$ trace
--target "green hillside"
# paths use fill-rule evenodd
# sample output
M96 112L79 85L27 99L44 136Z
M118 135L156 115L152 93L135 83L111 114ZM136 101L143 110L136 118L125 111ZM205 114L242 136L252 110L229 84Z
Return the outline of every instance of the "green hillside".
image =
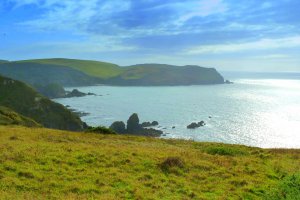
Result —
M18 81L0 76L0 106L4 106L9 108L16 112L21 114L32 119L46 127L50 128L68 130L82 130L84 125L78 116L74 114L63 106L59 104L54 102L36 92L33 88L19 81Z
M128 86L155 86L178 85L192 85L215 84L224 84L224 78L213 68L206 68L198 66L193 66L189 65L185 66L180 66L160 64L142 64L124 67L120 67L114 64L104 62L83 60L65 59L58 58L56 59L42 59L18 61L0 64L0 73L14 79L23 81L32 85L38 85L59 84L65 86L83 86L101 84Z
M124 67L123 73L116 77L107 80L107 84L118 85L141 85L146 86L175 85L192 85L215 84L220 84L224 83L224 78L213 68L207 68L196 66L179 66L159 64L142 64L138 65Z
M33 120L27 117L21 115L17 113L6 107L0 106L0 125L20 125L30 127L40 127L42 126Z
M2 63L6 63L10 61L4 60L0 60L0 65Z
M41 59L31 60L17 61L17 63L26 63L26 62L42 64L54 65L58 65L72 68L80 71L83 72L88 75L100 78L106 79L117 76L118 75L122 73L122 68L121 68L117 65L105 62L87 60L67 59L58 58L55 58L51 59Z
M11 62L5 63L0 64L0 74L7 77L24 82L33 86L36 85L48 85L53 83L58 84L65 86L76 86L89 85L93 85L101 81L97 78L89 76L82 72L69 67L62 66L58 65L42 64L29 62Z
M130 199L158 199L171 200L194 199L198 200L243 199L254 200L259 199L282 200L280 199L299 200L300 194L300 150L268 149L253 148L244 146L210 143L202 143L180 140L167 140L143 137L120 135L106 135L87 133L78 133L45 129L35 129L19 127L0 126L0 199L33 199L37 200L54 199L100 199L107 200Z

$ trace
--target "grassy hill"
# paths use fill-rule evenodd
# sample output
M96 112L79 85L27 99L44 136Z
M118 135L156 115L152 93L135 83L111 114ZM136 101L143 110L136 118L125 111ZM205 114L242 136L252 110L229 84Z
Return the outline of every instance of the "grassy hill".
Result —
M76 86L100 84L119 85L139 85L148 86L171 85L190 85L213 84L220 84L224 83L223 77L213 68L207 68L196 66L179 66L159 64L143 64L124 67L109 63L96 61L69 59L55 58L57 59L42 59L18 61L0 64L0 73L6 76L32 84L46 85L54 83L63 85L64 86Z
M8 108L1 106L0 107L0 125L20 125L30 127L40 127L42 126L33 120L27 117L21 115L15 112Z
M36 129L13 126L0 126L0 195L1 199L136 199L273 199L299 199L300 175L300 150L267 149L253 148L244 146L209 143L202 143L179 140L167 140L143 137L120 135L106 135L87 133L78 133L45 129Z
M179 66L159 64L142 64L138 65L130 66L123 68L125 69L122 74L114 78L109 79L107 83L114 85L143 85L147 86L150 85L154 86L167 85L192 85L213 84L217 84L224 83L223 77L213 68L205 68L197 66Z
M46 127L51 128L67 130L82 130L83 126L83 123L78 116L74 114L63 106L59 104L54 102L36 92L33 88L19 81L18 81L0 76L0 106L4 106L11 109L16 112L22 115L30 118L41 124Z
M51 65L57 65L66 67L70 67L79 71L83 72L87 75L104 79L108 79L109 78L114 77L122 73L122 68L117 65L111 63L96 61L87 60L69 59L58 58L54 58L52 59L41 59L31 60L17 61L17 63L33 63Z
M1 60L0 58L0 65L2 63L6 63L10 61L5 60Z
M40 85L59 84L65 86L74 86L89 85L93 85L102 81L98 78L89 76L83 72L79 71L67 66L63 66L50 64L43 64L27 61L29 62L12 62L4 63L0 64L0 74L32 85L32 86L37 84Z

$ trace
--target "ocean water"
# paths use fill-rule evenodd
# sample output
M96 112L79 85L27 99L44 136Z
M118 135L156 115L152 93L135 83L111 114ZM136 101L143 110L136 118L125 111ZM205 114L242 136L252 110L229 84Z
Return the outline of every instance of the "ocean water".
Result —
M234 81L234 84L199 86L146 87L125 87L103 86L80 87L79 90L85 92L92 92L100 96L94 96L78 97L62 99L56 99L57 102L67 105L76 110L89 113L90 114L81 118L90 125L96 126L100 125L109 126L112 122L120 120L126 122L129 116L133 113L138 113L141 122L157 120L160 124L160 127L166 134L165 138L174 138L189 139L197 141L201 141L220 142L268 148L300 148L300 74L282 74L281 76L277 74L258 74L222 73L228 78ZM185 127L192 122L197 122L202 120L206 122L206 126L191 130ZM74 89L72 88L65 88L68 90ZM171 128L175 125L175 129Z

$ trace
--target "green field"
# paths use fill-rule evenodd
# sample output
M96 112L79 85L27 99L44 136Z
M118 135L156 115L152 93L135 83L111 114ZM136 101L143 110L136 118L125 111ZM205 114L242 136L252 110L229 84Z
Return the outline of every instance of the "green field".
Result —
M209 143L202 143L180 140L167 140L143 137L120 135L107 135L69 132L38 128L27 128L15 126L0 126L0 199L135 199L277 199L286 199L295 200L299 199L300 175L300 150L268 149L252 148L244 146Z

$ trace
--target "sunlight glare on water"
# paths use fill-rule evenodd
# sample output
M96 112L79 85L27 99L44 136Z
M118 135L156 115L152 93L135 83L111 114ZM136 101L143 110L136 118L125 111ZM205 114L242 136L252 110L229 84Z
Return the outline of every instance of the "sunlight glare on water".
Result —
M234 84L225 85L197 86L155 87L123 87L101 86L84 87L78 88L84 92L92 92L102 96L89 96L77 98L56 99L61 104L68 105L77 110L90 113L91 114L82 118L87 123L94 126L101 125L109 126L112 122L121 120L126 122L129 116L134 112L138 113L141 121L150 121L157 120L165 133L167 138L179 138L190 139L198 141L207 141L231 143L262 147L273 147L300 148L300 80L262 79L236 79ZM185 127L192 122L205 120L207 125L192 131ZM66 88L70 90L74 88ZM175 125L175 129L171 128Z

